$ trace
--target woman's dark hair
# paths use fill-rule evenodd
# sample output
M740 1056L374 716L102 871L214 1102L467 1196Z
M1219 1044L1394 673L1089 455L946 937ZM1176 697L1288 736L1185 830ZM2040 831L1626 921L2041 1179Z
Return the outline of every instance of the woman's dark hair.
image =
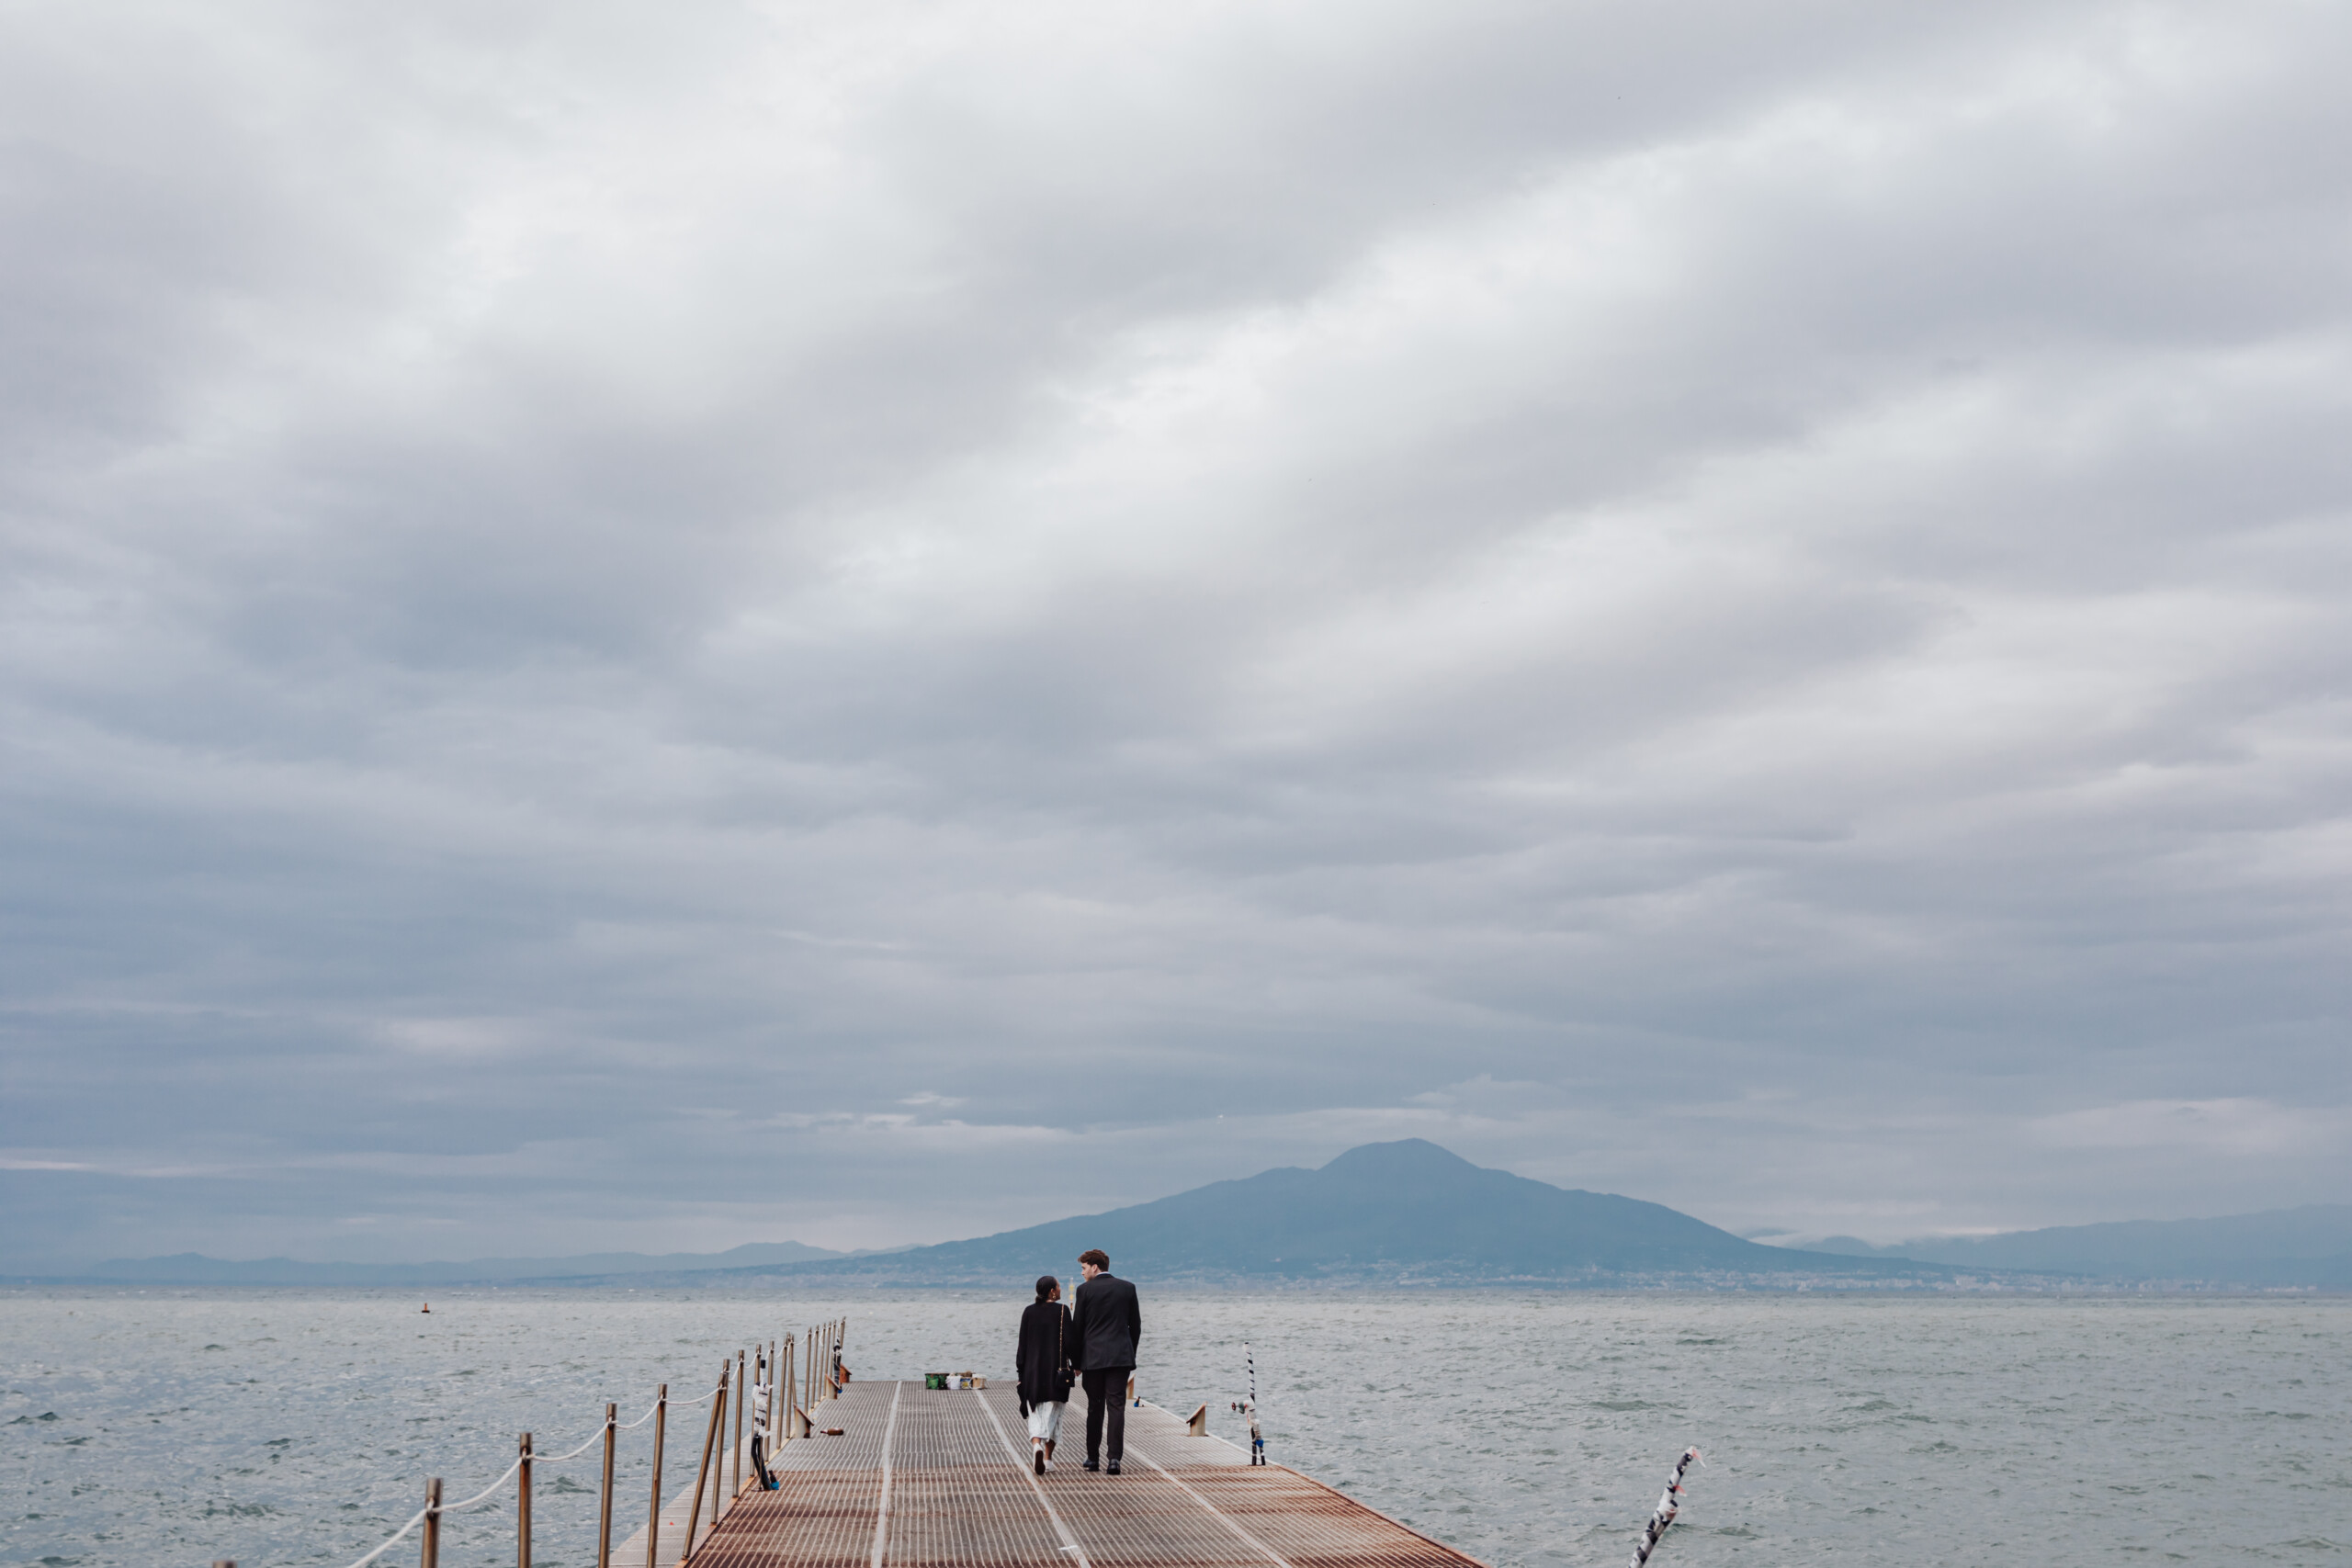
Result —
M1050 1293L1058 1288L1058 1280L1053 1275L1040 1276L1035 1284L1036 1298L1040 1302L1046 1301Z

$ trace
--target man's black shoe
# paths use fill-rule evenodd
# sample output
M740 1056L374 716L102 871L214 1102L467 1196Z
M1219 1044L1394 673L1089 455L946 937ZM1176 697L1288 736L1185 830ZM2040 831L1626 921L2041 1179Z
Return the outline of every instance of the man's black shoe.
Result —
M1097 1472L1102 1468L1097 1461L1091 1459L1083 1462L1082 1469L1089 1472Z
M1106 1473L1113 1475L1117 1475L1121 1473L1121 1467L1119 1463L1114 1461L1108 1465Z

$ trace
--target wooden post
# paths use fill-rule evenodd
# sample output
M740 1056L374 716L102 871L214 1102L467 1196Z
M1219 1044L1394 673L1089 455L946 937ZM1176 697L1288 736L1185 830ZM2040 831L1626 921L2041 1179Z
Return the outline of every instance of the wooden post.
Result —
M599 1530L596 1568L610 1568L612 1517L613 1513L615 1454L617 1430L616 1404L608 1403L605 1416L602 1484L600 1494Z
M806 1435L799 1429L799 1393L797 1383L797 1336L784 1340L785 1371L779 1382L779 1395L783 1402L783 1438L786 1440Z
M742 1489L743 1469L743 1420L744 1407L749 1402L747 1398L739 1397L735 1403L734 1432L735 1441L732 1495L740 1498ZM747 1387L743 1380L746 1352L738 1348L736 1386L741 1390Z
M711 1526L714 1532L720 1517L724 1479L722 1473L725 1457L723 1451L726 1434L726 1412L730 1401L739 1416L741 1410L740 1382L732 1386L731 1393L726 1382L726 1373L722 1371L722 1391L719 1396L716 1438L719 1447L714 1450L711 1477Z
M666 1422L667 1382L659 1384L655 1415L656 1427L651 1484L651 1509L649 1518L646 1568L659 1568L658 1558L662 1503L661 1487Z
M706 1439L701 1458L698 1462L696 1480L687 1521L687 1535L682 1551L681 1563L690 1562L695 1545L695 1532L698 1523L707 1474L710 1469L713 1445L720 1432L725 1404L725 1392L729 1367L723 1361L719 1391L713 1400L711 1411L707 1422Z
M526 1431L519 1437L520 1460L517 1497L517 1568L531 1568L531 1539L532 1465L533 1445L532 1434Z
M442 1483L439 1477L429 1479L421 1547L421 1568L438 1568Z

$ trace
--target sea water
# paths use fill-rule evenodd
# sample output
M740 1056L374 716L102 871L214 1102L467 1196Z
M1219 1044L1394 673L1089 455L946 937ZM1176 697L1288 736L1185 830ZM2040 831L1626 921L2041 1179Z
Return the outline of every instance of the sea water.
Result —
M1706 1454L1659 1562L1672 1568L1724 1563L2352 1562L2352 1299L1890 1299L1770 1294L1220 1292L1157 1291L1145 1280L1142 1394L1182 1414L1206 1402L1214 1431L1238 1438L1244 1340L1252 1347L1270 1454L1499 1568L1624 1563L1672 1460L1690 1443ZM0 1294L0 1430L11 1504L0 1562L62 1567L350 1563L414 1513L434 1474L455 1502L509 1465L520 1430L551 1454L594 1435L606 1400L633 1420L664 1379L682 1403L713 1385L724 1353L836 1314L849 1318L846 1359L861 1379L968 1370L1008 1376L1022 1299L964 1292L868 1292L819 1295L612 1290L450 1291L430 1299L368 1292L120 1291ZM537 1471L535 1562L592 1563L600 1447ZM445 1563L512 1562L511 1495L447 1526ZM615 1542L643 1522L650 1480L650 1425L621 1440ZM664 1492L691 1483L705 1424L700 1409L679 1408L669 1418ZM415 1562L413 1536L383 1561Z

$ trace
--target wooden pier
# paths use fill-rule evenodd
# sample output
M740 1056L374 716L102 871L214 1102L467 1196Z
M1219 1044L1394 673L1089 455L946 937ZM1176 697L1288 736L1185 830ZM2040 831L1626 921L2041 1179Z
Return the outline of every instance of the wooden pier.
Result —
M786 1442L773 1462L781 1488L769 1493L751 1483L709 1524L709 1501L689 1543L687 1494L664 1509L654 1568L691 1562L693 1568L1483 1568L1477 1562L1283 1466L1250 1466L1245 1452L1212 1436L1193 1436L1178 1416L1148 1404L1128 1408L1122 1475L1083 1472L1085 1396L1073 1393L1050 1474L1033 1475L1026 1428L1011 1387L937 1392L918 1382L856 1382L810 1414L842 1433ZM612 1553L616 1568L639 1568L649 1561L643 1530ZM732 1482L732 1455L720 1470Z

